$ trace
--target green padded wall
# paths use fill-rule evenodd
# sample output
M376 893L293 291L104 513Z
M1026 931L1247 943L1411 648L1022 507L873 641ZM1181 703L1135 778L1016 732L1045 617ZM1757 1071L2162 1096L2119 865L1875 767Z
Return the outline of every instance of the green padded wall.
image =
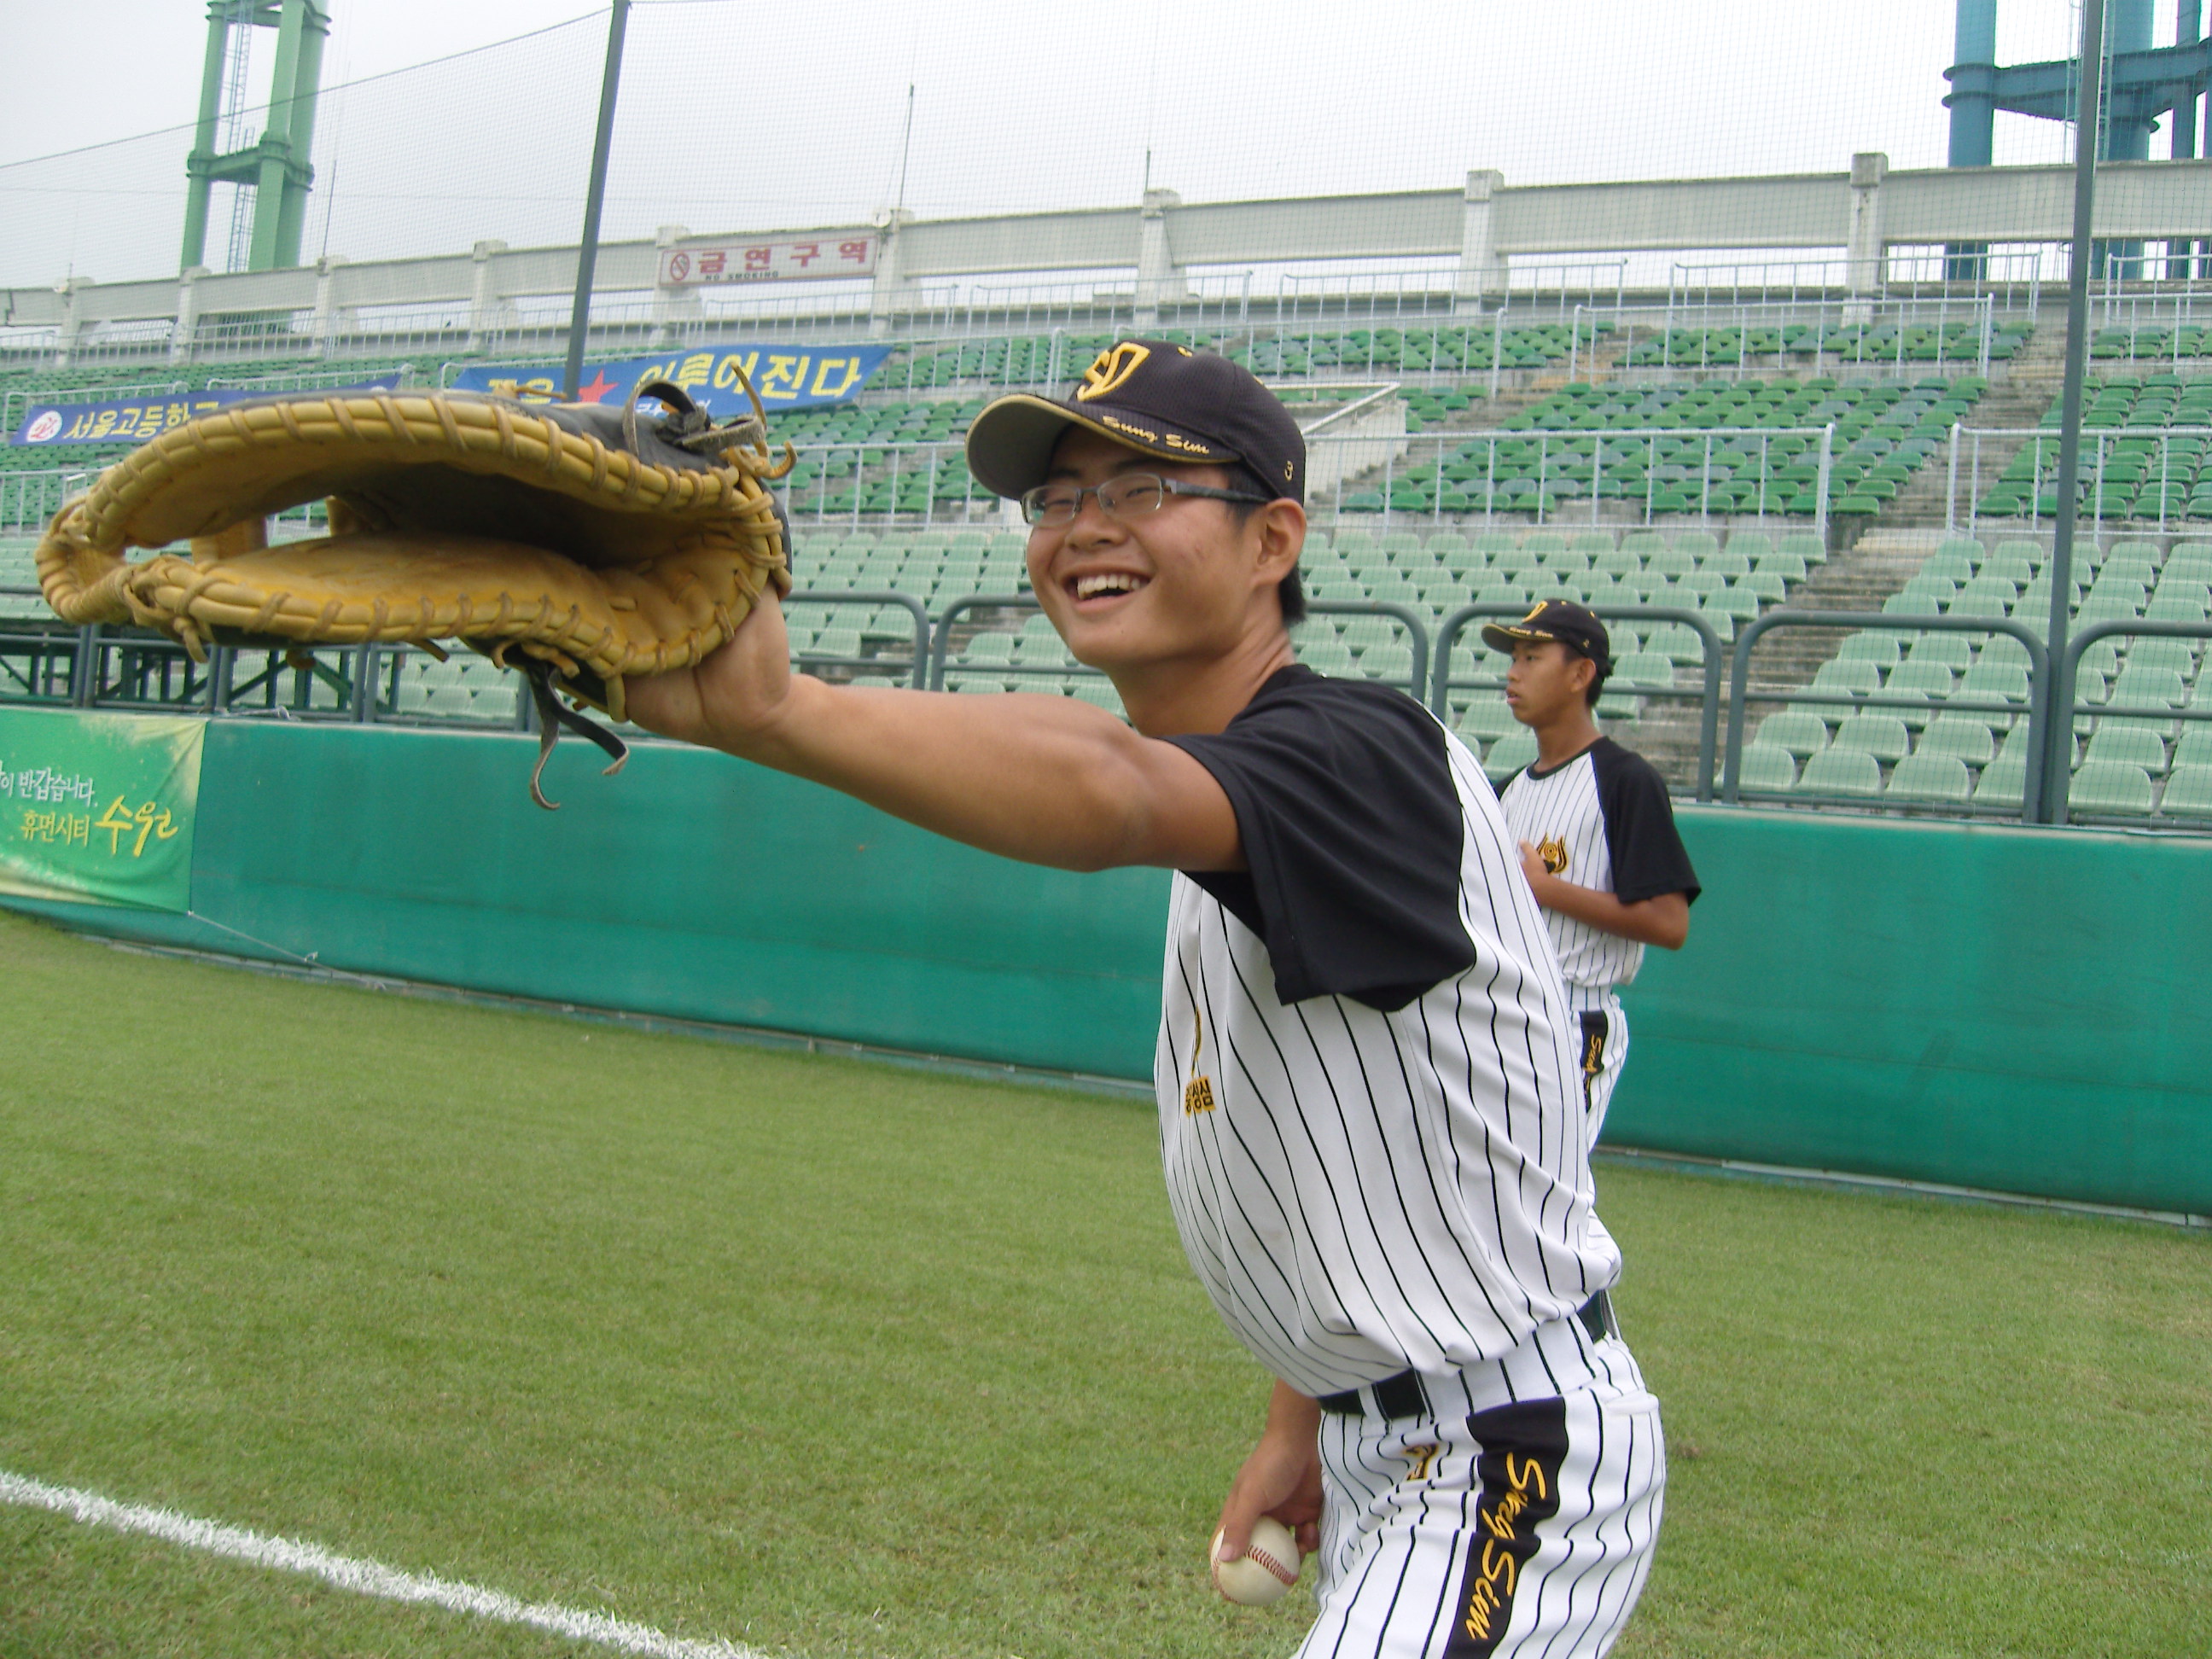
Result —
M848 1041L1112 1076L1148 1076L1162 956L1165 873L1125 871L1079 879L957 847L827 791L704 750L641 744L617 778L596 775L602 757L582 742L563 742L547 767L546 793L563 807L550 814L532 804L526 786L537 744L527 737L224 720L209 724L203 757L191 919L83 907L37 907L77 925L240 954L312 956L322 965L692 1019L777 1028Z
M564 743L548 770L558 814L532 806L524 785L534 746L526 738L228 720L207 728L189 916L24 902L76 926L234 952L313 956L321 964L513 994L1079 1073L1143 1079L1153 1048L1166 877L1153 871L1079 876L1019 866L949 844L825 791L704 752L649 744L610 781L586 745ZM2212 980L2212 841L1685 808L1682 829L1707 886L1685 953L1655 953L1629 998L1632 1053L1607 1131L1618 1145L2193 1212L2212 1212L2212 1022L2195 1003Z
M1606 1134L1622 1146L1875 1174L2160 1209L2212 1214L2212 1020L2203 1003L2212 977L2212 840L1689 808L1680 817L1706 890L1695 908L1689 947L1677 957L1655 951L1630 994L1631 1056Z

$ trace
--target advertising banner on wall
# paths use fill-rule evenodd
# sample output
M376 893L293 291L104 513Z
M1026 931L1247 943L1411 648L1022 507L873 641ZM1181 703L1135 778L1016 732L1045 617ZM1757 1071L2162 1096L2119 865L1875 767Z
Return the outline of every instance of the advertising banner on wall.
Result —
M54 445L78 443L142 442L200 416L242 401L286 394L267 391L227 388L89 403L31 404L12 438L17 445ZM303 397L397 388L399 376L394 372L343 387L322 388L291 394Z
M659 276L661 285L672 287L871 276L876 268L880 238L876 233L859 231L823 234L801 240L758 240L711 246L687 246L665 250L660 256Z
M202 720L33 709L0 709L0 890L33 897L188 912L193 836L205 721Z
M578 401L619 404L641 379L672 380L717 417L750 412L742 381L748 379L766 408L809 408L854 399L890 352L888 346L814 346L725 344L695 348L656 356L586 362ZM452 383L458 389L486 391L532 402L557 401L562 388L562 370L556 365L472 366L458 374Z

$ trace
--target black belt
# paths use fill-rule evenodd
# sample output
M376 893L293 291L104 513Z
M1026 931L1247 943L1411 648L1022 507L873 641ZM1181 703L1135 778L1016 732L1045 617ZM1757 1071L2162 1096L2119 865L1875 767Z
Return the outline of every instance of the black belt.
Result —
M1367 1392L1371 1395L1377 1413L1387 1420L1429 1415L1428 1402L1418 1373L1408 1369L1367 1386ZM1577 1310L1576 1315L1595 1341L1617 1334L1608 1292L1601 1291ZM1326 1413L1351 1416L1363 1415L1366 1408L1358 1389L1320 1397L1318 1403Z

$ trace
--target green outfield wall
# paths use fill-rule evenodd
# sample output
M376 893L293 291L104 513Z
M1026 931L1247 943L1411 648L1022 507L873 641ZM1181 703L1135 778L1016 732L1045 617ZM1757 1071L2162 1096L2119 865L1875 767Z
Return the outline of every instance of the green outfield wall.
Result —
M520 995L1068 1072L1139 1079L1150 1071L1167 878L1152 871L1077 876L1033 869L951 845L819 788L694 750L646 745L618 779L601 780L587 745L564 743L547 772L557 814L532 805L525 785L535 742L521 737L223 720L206 725L197 790L188 908L163 911L9 895L7 902L109 934ZM1622 1146L2161 1209L2212 1213L2212 1022L2197 1005L2212 981L2212 841L1688 808L1682 829L1706 884L1684 953L1655 957L1629 995L1632 1053L1606 1138ZM0 772L32 742L84 715L9 710L0 720Z

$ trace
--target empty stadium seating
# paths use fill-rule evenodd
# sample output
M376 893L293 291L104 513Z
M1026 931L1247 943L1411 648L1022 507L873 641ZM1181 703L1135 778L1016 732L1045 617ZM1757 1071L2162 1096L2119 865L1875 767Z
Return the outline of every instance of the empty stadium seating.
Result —
M1900 637L1883 631L1847 635L1807 690L1871 705L1797 701L1759 721L1745 749L1762 750L1756 769L1747 761L1739 775L1745 791L1882 799L1897 805L2017 811L2023 783L2030 687L2027 654L2016 638L1992 631ZM2212 680L2203 674L2206 641L2201 637L2117 635L2091 641L2082 653L2076 682L2078 755L2069 799L2076 817L2199 819L2212 816L2201 767L2212 763L2212 720L2189 718L2192 710L2212 715ZM2086 538L2077 549L2073 631L2097 621L2139 619L2199 627L2212 610L2212 541L2116 539L2104 547ZM2042 542L1994 538L1947 541L1884 608L1893 615L2009 617L2043 635L2051 598ZM1775 755L1803 767L1786 782ZM1812 763L1838 750L1865 758Z
M2202 431L2159 429L2212 428L2212 379L2155 374L2110 376L2094 384L2085 407L2077 506L2092 520L2212 522L2212 441ZM1977 517L1996 519L2056 516L2059 411L2054 407L2041 423L2048 437L2023 444L1974 503Z

